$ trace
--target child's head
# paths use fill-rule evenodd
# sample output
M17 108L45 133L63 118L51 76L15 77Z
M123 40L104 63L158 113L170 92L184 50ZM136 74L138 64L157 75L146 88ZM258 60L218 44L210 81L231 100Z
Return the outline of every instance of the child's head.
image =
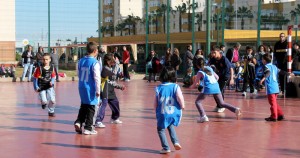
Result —
M51 57L49 53L45 53L43 56L43 62L44 66L49 66L51 61Z
M198 58L196 61L196 67L200 69L203 69L205 62L203 58Z
M251 54L253 51L253 47L251 46L246 46L246 50L247 54Z
M240 62L239 61L235 63L235 66L238 67L240 66Z
M169 66L167 66L163 68L159 78L161 82L176 82L175 73L176 73L174 68Z
M187 69L187 74L192 74L193 71L191 67Z
M96 56L98 52L98 48L96 43L94 42L88 42L86 47L87 49L87 53L88 55L92 55L94 52L95 56Z
M109 53L105 55L104 58L104 63L102 63L106 66L109 66L110 67L114 65L115 64L115 60L113 54L111 53Z
M263 64L266 64L271 63L272 59L272 58L271 54L267 53L265 54L264 54L262 58L264 58L262 60Z

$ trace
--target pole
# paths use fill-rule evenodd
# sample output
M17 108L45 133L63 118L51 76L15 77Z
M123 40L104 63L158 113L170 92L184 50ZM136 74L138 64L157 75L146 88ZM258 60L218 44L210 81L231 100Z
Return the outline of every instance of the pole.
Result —
M257 22L257 45L256 43L257 47L259 46L261 42L260 43L260 38L261 24L261 0L258 0L258 7Z
M205 54L206 52L205 56L207 57L210 52L210 44L211 42L210 33L211 21L210 23L211 19L211 0L206 0L206 17L207 15L206 20L206 50Z
M298 41L298 28L296 28L295 35L296 36L295 38L296 44ZM296 13L295 20L295 25L298 25L298 13Z
M217 44L219 47L219 14L217 12Z
M222 11L221 15L222 19L221 21L222 25L222 45L225 45L224 37L225 35L224 34L225 30L224 32L225 28L225 0L222 0Z
M167 0L167 49L170 48L170 0Z
M146 15L146 27L145 25L146 29L146 43L144 44L146 44L145 48L146 46L145 50L146 48L145 53L145 58L149 57L148 56L149 43L148 45L149 41L148 43L149 39L149 26L148 28L149 24L148 9L148 0L146 0L146 6L145 7L146 11L145 9ZM148 73L148 71L146 67L145 71L146 69L146 76Z
M51 32L50 25L50 0L48 0L48 52L49 54L51 50L50 49L50 34L51 36L50 30Z
M195 3L195 0L193 0L192 3L193 3L192 6L193 7L192 10L192 53L195 54L195 5L194 7Z
M98 24L99 22L98 27L98 34L99 38L98 36L99 40L99 49L100 51L100 47L102 46L102 34L101 30L102 26L102 8L101 10L102 5L102 3L101 5L102 0L98 0Z

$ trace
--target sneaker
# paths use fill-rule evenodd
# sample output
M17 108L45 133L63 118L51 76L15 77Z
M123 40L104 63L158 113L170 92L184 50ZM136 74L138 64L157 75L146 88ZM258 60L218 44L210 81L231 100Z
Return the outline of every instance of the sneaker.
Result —
M125 82L129 82L131 80L129 79L125 79Z
M197 120L198 124L199 123L209 122L209 120L207 116L206 115Z
M217 110L218 113L223 113L225 110L225 108L218 108L218 112Z
M163 149L160 151L160 154L166 154L171 152L171 150L167 150Z
M75 123L74 126L75 130L78 134L82 134L82 131L80 123Z
M283 114L282 116L278 116L277 119L277 121L283 121L285 118Z
M106 126L101 122L97 122L95 126L97 128L105 128Z
M123 124L121 123L123 122L118 119L114 120L112 118L110 122L113 124Z
M48 116L51 117L55 117L55 113L48 113Z
M241 110L239 109L241 108L236 108L235 112L237 120L239 120L239 119L242 114Z
M45 109L47 105L48 104L43 104L41 105L42 109Z
M253 95L256 95L257 94L257 90L255 88L254 92L250 93Z
M182 148L180 144L179 143L175 143L174 146L174 147L176 150L180 150Z
M245 96L245 98L247 94L248 93L244 92L243 91L242 96Z
M88 135L93 135L97 134L97 131L93 130L89 131L91 130L85 130L83 134Z
M269 117L264 119L267 121L270 122L276 122L277 120L275 118Z

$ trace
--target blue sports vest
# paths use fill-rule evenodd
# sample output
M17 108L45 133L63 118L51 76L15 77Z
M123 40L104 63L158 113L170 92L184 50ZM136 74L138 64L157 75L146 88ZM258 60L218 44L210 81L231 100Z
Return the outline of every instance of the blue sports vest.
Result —
M176 97L176 92L178 88L180 88L177 84L173 83L164 83L156 87L156 95L157 101L158 101L156 110L157 126L164 129L171 125L177 126L181 123L180 122L182 115L182 111Z
M207 75L206 73L201 70L199 72L203 74L204 78L203 79L204 90L203 93L206 94L217 94L221 93L218 82L213 74L214 74L214 72L211 67L207 66L204 67L209 70L212 74L211 76Z
M96 97L96 84L94 79L94 75L93 68L98 61L95 58L87 56L79 60L78 67L78 75L79 79L78 84L79 92L81 100L81 104L97 105L99 101L99 99L100 98Z
M274 65L270 63L269 63L265 65L270 71L270 76L266 78L265 82L266 92L268 94L272 94L279 93L278 79L278 75L279 69Z

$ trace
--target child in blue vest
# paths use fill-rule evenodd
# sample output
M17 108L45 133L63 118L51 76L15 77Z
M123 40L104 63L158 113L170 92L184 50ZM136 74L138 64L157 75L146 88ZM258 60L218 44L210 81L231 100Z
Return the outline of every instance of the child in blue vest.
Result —
M166 127L169 132L171 140L176 150L180 150L181 149L174 126L179 126L182 115L182 111L185 107L184 100L180 87L175 83L176 79L175 74L176 73L174 68L167 66L169 67L164 67L160 75L160 80L162 83L155 88L156 95L155 100L154 107L156 111L157 127L158 134L160 139L161 143L163 149L159 152L162 154L166 154L171 152L166 136L165 131Z
M81 58L78 64L78 79L79 77L78 86L81 101L81 105L79 111L77 119L74 124L75 130L76 132L81 134L82 133L82 129L81 128L83 123L85 123L84 130L84 134L86 135L97 134L97 131L94 130L93 125L93 119L95 112L95 107L99 104L100 90L101 81L100 76L100 67L99 63L96 59L95 56L96 57L98 53L97 44L94 42L89 42L87 45L87 56Z
M218 81L218 75L214 72L212 68L208 66L204 66L204 61L200 61L196 63L199 69L200 69L197 73L197 75L195 81L191 87L189 88L196 88L199 83L199 81L201 81L203 86L202 88L198 88L200 92L195 102L197 108L200 114L200 119L198 119L198 122L202 123L204 122L208 122L209 120L202 105L202 103L206 96L211 94L214 98L217 103L224 108L225 108L236 114L237 120L241 116L241 112L240 108L235 107L232 105L224 102L219 86ZM214 51L220 51L219 48L214 48Z
M274 65L270 62L272 62L272 56L268 53L267 53L263 55L262 61L265 66L264 71L264 77L261 79L260 84L262 84L265 80L265 83L266 91L269 103L271 105L270 109L271 113L271 116L267 118L264 119L267 121L273 121L271 122L281 121L285 119L284 116L284 114L280 106L277 102L277 97L279 92L278 79L278 74L286 75L287 74L286 72L279 69Z
M37 67L35 70L34 75L33 73L34 81L33 79L34 90L39 93L39 97L41 101L42 106L41 104L42 109L45 109L48 104L48 114L50 117L54 117L55 116L54 112L55 106L55 92L53 86L54 86L55 74L54 68L51 64L50 66L51 59L50 54L44 54L42 58L43 62L43 64Z

